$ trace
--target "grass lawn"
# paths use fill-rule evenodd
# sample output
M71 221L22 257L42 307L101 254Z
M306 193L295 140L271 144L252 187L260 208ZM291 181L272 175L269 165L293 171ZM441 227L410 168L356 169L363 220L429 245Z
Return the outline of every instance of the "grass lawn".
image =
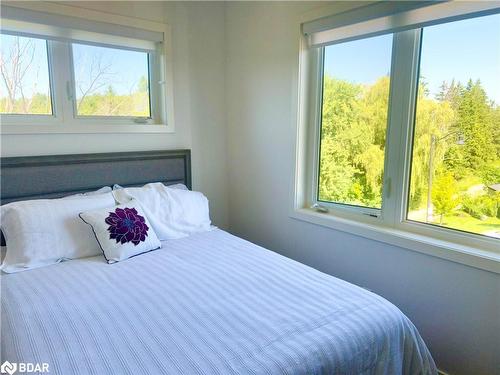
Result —
M491 217L489 217L485 220L479 220L461 211L455 213L450 215L445 215L443 218L443 226L464 231L486 235L500 238L500 219ZM425 222L425 210L421 210L417 211L409 212L408 219L417 221ZM439 225L440 219L437 215L431 223Z

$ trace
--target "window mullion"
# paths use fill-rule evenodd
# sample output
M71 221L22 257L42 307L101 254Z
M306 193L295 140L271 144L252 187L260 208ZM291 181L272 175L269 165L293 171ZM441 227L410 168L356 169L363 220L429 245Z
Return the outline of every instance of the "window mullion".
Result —
M391 69L391 80L389 104L389 110L384 171L382 217L384 224L394 227L401 222L406 205L407 188L411 135L413 120L415 91L417 83L420 42L420 30L411 30L394 34L393 47L393 57Z
M73 114L72 99L74 92L72 81L72 75L70 69L70 56L69 51L70 45L69 43L54 41L50 41L49 44L51 68L54 95L55 115L61 121L68 122L73 119Z

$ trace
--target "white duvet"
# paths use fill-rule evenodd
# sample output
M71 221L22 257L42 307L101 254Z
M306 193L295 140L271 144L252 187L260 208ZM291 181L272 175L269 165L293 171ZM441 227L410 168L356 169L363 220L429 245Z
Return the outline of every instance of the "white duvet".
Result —
M219 230L216 230L162 243L164 248L109 266L102 256L65 262L51 266L1 277L2 296L1 362L48 362L50 374L101 374L105 375L176 374L437 374L436 368L430 354L413 324L393 305L377 295L288 259Z

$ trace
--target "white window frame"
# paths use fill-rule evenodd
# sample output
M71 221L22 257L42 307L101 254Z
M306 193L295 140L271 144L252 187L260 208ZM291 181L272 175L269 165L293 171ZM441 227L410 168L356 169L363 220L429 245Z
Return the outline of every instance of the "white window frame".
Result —
M67 116L68 120L77 123L98 125L103 123L110 124L117 124L142 125L141 120L150 125L161 123L161 118L159 110L153 106L155 100L159 90L150 90L158 85L151 85L151 77L155 76L159 66L151 63L151 59L155 59L155 53L147 53L148 57L148 82L149 86L150 116L146 117L122 116L83 115L79 115L77 111L76 87L75 66L73 51L73 44L64 43L59 47L65 50L60 58L64 65L69 67L69 74L61 80L70 83L70 90L67 92L68 100L71 104L71 109L72 117ZM64 108L65 112L69 112L69 109ZM57 41L53 43L59 44ZM66 75L68 73L66 68Z
M412 142L414 122L414 109L416 105L421 41L421 28L393 33L393 42L389 106L384 167L383 200L381 210L319 201L317 195L320 130L321 123L322 77L323 72L322 61L323 48L309 48L307 38L301 35L297 98L298 103L295 165L293 178L295 182L291 194L292 206L290 212L291 217L336 229L469 265L494 272L500 273L500 240L457 230L409 220L406 218L412 149ZM311 208L316 203L328 209L326 213Z
M47 40L52 106L53 115L39 115L5 114L0 115L2 125L0 129L1 134L33 134L56 133L170 133L175 132L173 106L173 83L171 30L169 25L130 17L116 15L79 8L76 14L74 6L47 3L43 2L37 3L33 2L24 4L9 3L10 6L36 11L40 11L62 16L80 17L86 20L105 22L111 24L136 27L146 30L163 33L163 43L157 43L156 51L148 53L150 98L150 118L142 118L127 116L78 116L76 110L74 68L72 57L72 43L65 41ZM117 50L124 48L116 45ZM150 84L153 80L159 84Z

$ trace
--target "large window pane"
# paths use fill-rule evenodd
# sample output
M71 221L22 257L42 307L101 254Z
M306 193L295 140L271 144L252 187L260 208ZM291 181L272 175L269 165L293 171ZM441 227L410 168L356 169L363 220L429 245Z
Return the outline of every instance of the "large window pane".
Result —
M424 28L423 35L413 148L408 219L493 237L500 237L500 72L500 14Z
M382 188L388 107L392 42L392 34L324 47L324 57L323 88L318 189L318 200L323 201L377 208L381 208L382 200Z
M0 34L1 47L0 68L0 113L5 114L33 114L52 115L52 109L47 51L47 41L40 39Z
M116 116L139 117L150 117L149 73L148 62L148 53L133 51L77 44L73 44L73 54L76 96L76 110L78 116Z

